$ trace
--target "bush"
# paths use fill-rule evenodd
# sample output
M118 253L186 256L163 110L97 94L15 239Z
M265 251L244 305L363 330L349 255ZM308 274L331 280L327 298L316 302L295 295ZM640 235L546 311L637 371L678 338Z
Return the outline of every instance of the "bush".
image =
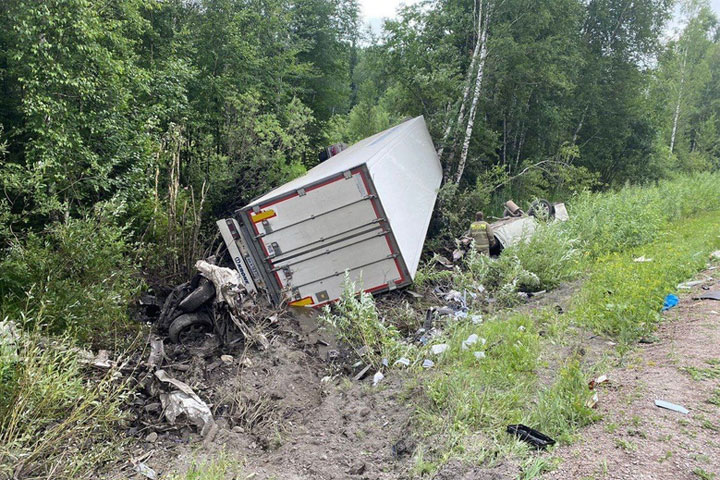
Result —
M357 294L358 288L346 275L343 292L340 298L332 307L328 306L324 307L320 320L336 329L339 340L358 351L365 346L361 355L376 367L380 367L383 357L391 364L413 347L403 342L399 330L393 325L387 325L380 319L372 295L364 292Z
M24 241L14 241L0 265L3 275L0 279L0 316L18 320L28 311L42 312L42 317L44 332L53 334L68 332L81 339L89 338L94 334L106 337L109 331L127 325L127 307L133 296L137 294L142 283L135 275L131 258L131 247L125 240L125 231L99 214L96 218L70 219L66 222L53 224L43 235L30 233ZM36 326L31 321L27 327Z

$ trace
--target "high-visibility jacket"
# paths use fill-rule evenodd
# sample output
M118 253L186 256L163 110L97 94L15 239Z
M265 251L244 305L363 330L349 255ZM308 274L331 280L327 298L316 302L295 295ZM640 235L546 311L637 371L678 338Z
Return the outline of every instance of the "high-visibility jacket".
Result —
M492 229L488 223L484 221L476 221L471 224L469 233L475 244L475 248L480 251L487 250L495 243L494 236Z

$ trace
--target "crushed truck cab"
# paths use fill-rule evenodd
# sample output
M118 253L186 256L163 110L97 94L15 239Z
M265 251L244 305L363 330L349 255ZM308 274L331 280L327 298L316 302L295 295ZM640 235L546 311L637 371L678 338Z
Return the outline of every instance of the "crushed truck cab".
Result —
M359 142L316 166L304 175L281 186L236 211L232 217L216 222L241 278L250 292L265 292L273 304L288 303L295 306L320 306L338 299L342 291L345 274L363 290L375 293L408 286L414 279L442 177L442 169L423 117L417 117Z

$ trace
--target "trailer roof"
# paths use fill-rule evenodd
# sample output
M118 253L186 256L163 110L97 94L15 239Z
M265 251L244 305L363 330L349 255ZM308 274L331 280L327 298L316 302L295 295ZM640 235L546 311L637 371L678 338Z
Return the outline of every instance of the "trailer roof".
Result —
M308 185L364 164L370 164L381 159L383 153L404 136L407 132L411 131L415 123L424 121L423 116L418 116L360 141L354 144L345 150L312 168L306 174L287 183L254 200L246 206L246 208L295 191Z

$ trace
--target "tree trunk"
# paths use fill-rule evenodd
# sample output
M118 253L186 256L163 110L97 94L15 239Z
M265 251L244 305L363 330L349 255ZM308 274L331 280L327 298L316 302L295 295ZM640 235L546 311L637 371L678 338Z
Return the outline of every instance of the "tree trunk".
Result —
M687 56L687 49L686 47L683 57L683 61L681 71L681 76L676 105L674 114L670 145L670 153L673 153L674 149L675 142L680 111L680 106L685 76L685 72Z
M490 5L487 5L484 24L478 43L480 43L480 50L478 62L478 70L475 78L473 96L471 104L460 158L456 174L455 183L459 184L465 169L470 142L472 136L477 107L481 91L484 72L484 67L487 56L487 38L491 13L490 9Z
M471 59L471 63L466 74L466 79L463 91L463 95L457 119L454 123L449 120L441 142L440 147L437 152L438 157L442 160L445 146L452 130L453 125L461 125L465 114L465 106L469 95L472 82L472 78L479 53L481 40L480 35L482 16L482 0L478 0L476 4L478 13L476 23L476 40Z

